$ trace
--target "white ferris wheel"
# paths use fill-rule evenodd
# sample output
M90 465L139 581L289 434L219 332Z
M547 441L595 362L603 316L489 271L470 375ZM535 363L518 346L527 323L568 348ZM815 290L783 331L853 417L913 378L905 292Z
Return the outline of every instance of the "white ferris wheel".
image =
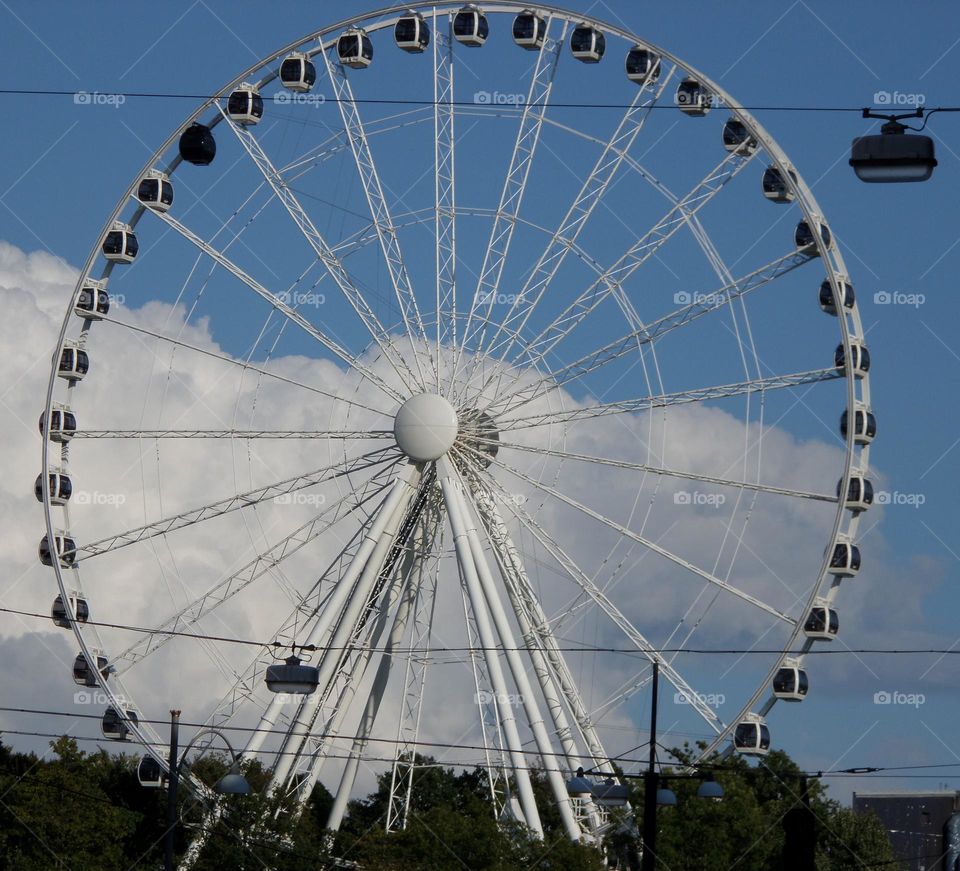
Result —
M53 621L77 636L76 684L102 697L104 736L135 742L164 769L163 718L181 694L192 698L194 728L231 728L244 758L261 758L295 814L321 781L336 797L328 826L336 829L365 769L391 771L388 828L404 827L416 790L414 752L487 769L493 810L542 831L529 770L541 769L570 838L594 838L604 817L589 797L570 796L569 779L635 747L654 662L675 693L676 734L702 737L707 752L767 753L778 716L808 695L807 652L839 634L837 592L860 568L856 526L874 498L866 467L876 425L869 399L869 360L850 278L826 221L798 170L754 118L702 72L620 27L552 6L492 2L387 8L326 27L264 58L199 106L146 161L107 220L66 309L41 419L42 469L35 488L47 520L39 555L57 579ZM722 644L766 650L722 667L681 651Z

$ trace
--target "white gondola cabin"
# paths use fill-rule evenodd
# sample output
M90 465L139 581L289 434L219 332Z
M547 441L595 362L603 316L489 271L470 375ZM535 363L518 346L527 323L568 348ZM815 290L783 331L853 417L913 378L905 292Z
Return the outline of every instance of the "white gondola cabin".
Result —
M515 44L530 51L542 49L546 39L547 24L545 19L537 13L528 9L518 14L514 20L512 28L512 34Z
M214 160L216 153L216 140L210 128L204 125L195 122L181 134L178 145L179 153L183 160L194 165L201 166L209 165Z
M843 578L852 578L859 572L861 565L861 556L859 548L849 541L839 541L834 544L830 559L828 571L835 576Z
M263 117L263 101L256 86L248 83L243 83L230 94L227 103L227 116L236 123L243 126L251 126L257 124Z
M89 354L85 349L78 347L76 343L68 342L62 348L57 371L58 376L70 382L80 381L89 370Z
M489 34L489 24L486 16L481 9L471 3L462 8L456 13L453 23L453 36L459 42L470 47L480 47L484 45Z
M721 137L723 146L728 152L749 155L755 153L759 146L757 139L752 135L746 125L740 120L736 118L729 118L722 129Z
M74 413L67 407L60 403L54 403L52 410L50 426L50 440L59 443L66 443L72 438L77 428L77 422ZM43 436L45 428L45 413L42 413L39 419L39 431Z
M874 502L874 489L871 481L857 472L851 472L846 494L843 498L844 508L856 512L866 511ZM838 499L842 497L843 479L837 483L837 495Z
M737 725L734 732L734 746L737 752L746 755L765 756L769 751L771 742L769 729L760 715L753 713L748 713Z
M139 183L137 193L138 200L146 206L158 212L165 212L172 206L174 197L173 187L166 173L158 170L149 170Z
M797 249L804 251L815 256L819 256L819 251L816 245L816 239L808 221L804 219L799 222L796 227L794 239ZM832 235L827 225L817 220L814 225L819 227L820 236L822 241L825 246L829 247L832 240Z
M315 66L306 54L301 52L292 52L284 58L280 65L279 76L280 82L283 87L289 90L302 93L310 91L316 81L316 70Z
M657 54L641 46L637 45L630 49L625 60L625 69L627 77L630 81L640 84L652 83L658 80L661 72L661 59Z
M805 670L801 668L798 660L791 658L786 658L773 678L772 685L774 696L779 699L790 702L799 702L806 698L809 688L809 681Z
M167 784L168 778L164 769L158 761L151 755L143 755L138 763L137 772L138 780L141 786L147 788L165 788Z
M125 741L128 737L131 730L128 723L136 725L140 722L137 712L132 709L125 709L121 715L113 706L107 708L101 720L101 730L104 737L112 740Z
M818 298L819 304L822 310L826 313L833 316L837 316L837 309L830 280L826 280L821 283ZM852 285L845 281L841 281L842 306L848 310L852 310L855 305L855 293Z
M394 28L394 36L397 46L408 53L422 53L430 44L430 31L429 26L420 13L411 10L399 18Z
M51 608L51 619L56 626L67 629L71 628L72 624L67 608L68 603L76 622L82 624L86 623L89 619L90 613L88 603L77 590L69 593L67 604L61 595L57 595Z
M585 63L598 63L603 57L605 50L605 36L600 30L583 21L576 27L571 35L570 46L573 57Z
M709 90L696 79L688 76L680 82L675 95L675 101L681 112L692 117L704 117L712 107L713 97Z
M825 600L815 600L804 624L803 630L806 637L813 640L831 641L839 634L839 619L837 611L830 606Z
M372 63L373 55L373 44L366 32L361 28L350 28L339 37L336 44L337 57L340 64L355 69L365 69Z
M870 410L858 402L855 408L854 417L854 429L853 434L855 443L862 446L870 444L874 440L877 430L876 418ZM840 431L843 438L847 437L849 418L848 410L845 410L841 416L840 425Z
M48 473L48 485L51 505L64 506L69 500L72 494L72 481L69 475L57 469L51 469ZM38 502L43 502L43 475L39 474L36 479L34 492Z
M859 339L851 339L851 351L852 371L855 377L859 379L864 377L870 369L870 355L867 346ZM835 349L835 368L844 375L848 374L845 350L842 343Z
M95 665L91 663L83 652L78 653L73 666L73 680L79 686L94 687L98 685L96 674L98 670L105 679L109 674L109 666L107 657L103 655L102 651L92 648L90 652L95 661Z
M54 550L57 554L60 567L69 568L75 563L76 555L76 542L65 531L55 531L53 548L51 546L48 535L43 536L38 547L38 553L40 561L43 565L53 567Z
M74 309L79 317L90 320L98 320L107 315L110 308L110 299L106 287L108 283L104 280L100 281L87 279L82 285L78 293Z
M762 175L761 186L764 197L773 202L780 204L786 204L792 202L795 198L794 192L788 184L779 168L775 166L768 166ZM790 178L796 185L797 178L793 170L788 170Z
M109 261L122 264L128 264L133 262L139 250L139 246L137 238L131 227L127 224L119 221L115 221L103 240L101 249L104 256Z

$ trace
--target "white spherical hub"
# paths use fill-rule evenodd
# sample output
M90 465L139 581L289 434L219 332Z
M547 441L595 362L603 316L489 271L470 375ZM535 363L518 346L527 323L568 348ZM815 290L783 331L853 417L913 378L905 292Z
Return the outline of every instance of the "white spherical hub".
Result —
M453 445L458 433L458 419L454 408L443 396L431 393L422 393L412 397L403 404L395 417L394 432L397 444L408 457L416 462L434 461L443 456Z

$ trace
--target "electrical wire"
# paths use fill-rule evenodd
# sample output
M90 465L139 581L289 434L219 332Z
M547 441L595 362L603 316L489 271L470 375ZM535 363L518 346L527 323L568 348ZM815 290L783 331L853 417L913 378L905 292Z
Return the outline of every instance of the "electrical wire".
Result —
M949 771L939 775L888 773L922 771L960 768L960 761L905 765L863 766L840 769L797 772L797 776L813 778L842 777L929 778L949 776ZM421 741L404 741L386 738L369 738L367 742L394 745L413 745L445 750L484 750L483 745ZM42 709L7 707L0 706L0 712L29 714L80 719L101 719L100 715ZM286 730L239 726L220 726L219 731L286 735ZM59 738L64 736L59 733L49 733L0 728L0 736L7 734L32 737ZM635 764L646 766L647 760L643 758L629 758L625 753L606 761L619 767ZM699 772L738 773L727 766L706 764L695 766ZM307 737L352 740L352 736L329 733L312 733ZM364 755L364 761L395 762L395 757L373 757ZM102 741L111 739L83 736L67 736L79 741ZM257 753L269 756L293 755L281 751L261 750ZM180 721L181 726L200 728L207 728L209 724ZM543 756L538 750L519 749L520 753L527 756ZM143 724L168 725L167 720L139 720ZM331 754L327 758L350 759L350 754ZM632 748L626 753L632 753L649 745L645 742ZM414 767L448 767L441 761L425 766ZM483 767L484 760L472 764ZM460 767L471 763L457 762ZM566 756L555 752L555 756Z
M194 633L103 621L88 620L78 624L133 632L149 635L161 635L268 648L288 649L291 645L276 641L261 641L228 636ZM960 655L960 647L939 648L835 648L820 647L811 649L805 655L841 654L846 655ZM419 654L432 659L438 658L432 654L495 652L523 652L534 649L547 650L528 646L508 647L498 645L492 648L480 646L415 648L394 647L389 649L393 654ZM783 655L782 648L665 648L651 648L651 652L662 654L723 655ZM614 653L646 658L648 653L635 647L602 647L573 645L553 648L567 653ZM388 648L358 644L348 644L339 646L295 645L296 650L308 652L335 650L386 652ZM45 620L51 620L50 614L0 607L0 613Z
M121 96L132 99L183 99L208 101L226 99L223 94L202 94L157 92L87 91L6 88L0 90L1 96L26 96L75 97L79 94L86 95ZM755 105L741 107L748 111L863 113L864 107L823 106ZM437 101L399 98L345 98L325 97L325 102L338 103L429 106L440 105ZM601 109L629 109L632 105L623 103L599 103L565 102L551 104L552 108ZM929 114L936 112L959 112L960 107L937 107L929 110ZM472 101L451 101L454 106L483 106ZM654 104L647 109L677 109L673 104ZM441 105L450 105L445 100Z

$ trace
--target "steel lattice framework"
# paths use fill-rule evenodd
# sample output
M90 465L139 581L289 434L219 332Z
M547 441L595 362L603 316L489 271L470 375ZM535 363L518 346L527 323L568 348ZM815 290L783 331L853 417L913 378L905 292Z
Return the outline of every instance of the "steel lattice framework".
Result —
M507 107L466 101L464 78L485 76L455 29L459 3L400 5L325 27L257 62L204 103L157 149L122 197L101 233L134 232L175 255L139 254L160 271L187 267L171 311L189 311L179 329L135 312L78 308L85 287L145 288L97 245L85 263L65 314L45 399L40 484L57 591L84 660L108 659L92 676L127 733L165 768L164 739L144 718L155 663L193 649L222 681L205 723L251 729L242 756L265 758L283 814L299 815L322 779L335 795L328 826L337 830L367 766L384 763L389 831L405 828L415 812L419 754L432 743L479 745L493 813L544 835L532 769L538 769L569 838L596 841L609 818L600 803L568 794L567 782L579 767L606 769L611 758L607 718L648 686L653 662L688 706L709 754L731 752L738 724L763 722L780 696L771 684L786 666L797 671L820 636L805 627L814 608L829 617L841 585L860 565L856 541L874 425L862 327L845 266L810 189L765 129L717 84L673 55L614 25L549 5L494 2L484 4L493 42L517 15L536 15L543 29ZM781 648L722 717L668 647L681 648L704 634L722 609L735 609L758 638L772 632ZM828 391L846 411L846 430L830 456L836 489L766 478L759 450L768 430ZM669 186L646 165L651 136L680 83L693 81L743 134L707 159L693 147ZM749 521L772 504L817 513L818 551L778 593L745 575ZM106 358L111 335L150 350L139 422L123 407L87 408L73 431L64 433L66 412L85 391L82 375L64 369L71 348ZM704 224L742 191L762 155L784 183L780 199L812 233L777 249L774 221L731 266L724 258L741 211L712 238ZM659 75L623 85L620 109L587 126L577 81L586 70L567 51L572 33L590 26L607 35L607 60L641 49L659 58ZM177 139L194 122L217 135L230 196L235 172L245 173L229 209L212 188L190 208L161 208L143 197L141 181L151 173L189 191L201 171L185 171ZM86 522L97 502L59 493L58 474L89 490L88 457L100 445L140 470L141 519L123 530ZM109 587L162 560L158 574L182 584L133 641L120 646L93 622L109 613ZM415 13L432 36L411 76L413 107L378 109L378 69L398 21ZM681 465L650 447L721 408L740 427L741 461L712 469L691 453ZM657 528L656 512L681 486L714 488L731 507L713 558L673 534L699 522L692 510ZM805 341L807 321L776 327L778 290L800 275L821 286L820 306L835 317L836 365L823 365L831 348ZM272 131L295 106L278 69L291 51L315 65L322 123L292 122L319 134L304 148ZM455 432L437 453L420 457L402 437L397 409L426 394L455 416ZM267 692L262 676L277 654L271 643L311 651L319 682L314 693L292 698ZM592 686L570 638L589 620L636 657ZM473 699L462 729L434 691L444 666L455 667ZM184 583L182 540L222 561L213 578ZM378 52L370 70L340 54L339 36L358 27ZM182 866L194 862L221 810L200 781L186 779L210 810ZM193 479L204 498L164 498L163 469ZM682 377L667 391L660 359L687 340ZM234 91L266 98L260 124L230 108ZM231 414L198 415L202 390L230 392ZM671 285L672 304L656 294L676 251L675 267L697 283ZM762 356L757 346L766 335L796 339L788 354ZM626 193L647 190L642 219L619 215ZM260 645L226 648L220 642L242 622ZM670 597L650 589L638 605L632 589L668 572ZM542 206L545 177L564 192L562 208ZM614 451L609 438L621 428L645 448ZM304 288L329 300L333 315L307 309ZM251 337L239 331L256 305L267 313ZM630 504L621 511L607 493L629 480ZM213 385L189 377L202 364L223 373ZM689 266L691 250L700 254L712 286ZM442 442L442 425L431 417L416 424ZM225 324L220 344L200 328L206 321ZM720 360L718 335L730 345L734 369ZM496 163L496 184L469 177ZM471 130L497 129L471 151ZM684 139L709 122L681 120ZM595 553L580 538L581 526L600 542ZM409 168L406 189L398 190L398 163ZM352 193L333 203L346 173Z

